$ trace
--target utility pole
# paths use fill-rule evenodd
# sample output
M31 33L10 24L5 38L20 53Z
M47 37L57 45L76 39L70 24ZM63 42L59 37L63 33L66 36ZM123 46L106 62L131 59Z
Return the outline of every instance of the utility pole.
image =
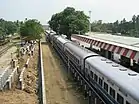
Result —
M91 11L89 11L89 31L91 34Z

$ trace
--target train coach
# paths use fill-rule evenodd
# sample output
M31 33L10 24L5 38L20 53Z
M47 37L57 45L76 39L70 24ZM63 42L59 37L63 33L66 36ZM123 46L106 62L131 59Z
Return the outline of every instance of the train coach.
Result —
M85 65L85 70L87 78L91 81L90 82L96 85L98 90L97 91L108 97L113 102L120 104L139 104L139 74L124 67L118 64L100 56L101 57L91 57L87 59L86 58Z
M84 48L79 46L80 45L75 44L72 42L60 36L50 35L51 37L51 42L52 42L54 47L60 55L66 64L70 67L72 67L71 70L72 72L76 68L81 74L89 83L104 99L108 100L109 104L139 104L139 74L118 64L99 55Z

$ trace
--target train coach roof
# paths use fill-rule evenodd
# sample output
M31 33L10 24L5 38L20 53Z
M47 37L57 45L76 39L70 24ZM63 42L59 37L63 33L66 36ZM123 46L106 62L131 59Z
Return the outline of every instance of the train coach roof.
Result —
M81 58L84 58L91 55L99 55L95 53L90 51L87 49L85 49L85 48L78 45L74 43L68 43L64 45L71 51L69 52L71 52L77 55Z
M59 41L63 44L67 42L71 42L70 41L60 36L56 39Z
M100 56L96 56L98 57L92 57L87 59L86 62L91 66L96 70L102 74L109 79L117 86L131 96L136 100L139 101L139 74L118 64L102 57Z
M58 38L60 36L58 35L53 35L54 38Z

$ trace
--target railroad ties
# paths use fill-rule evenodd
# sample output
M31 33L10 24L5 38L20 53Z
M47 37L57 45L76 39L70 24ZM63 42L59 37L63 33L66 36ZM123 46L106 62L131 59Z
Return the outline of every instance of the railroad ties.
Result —
M28 58L26 63L25 64L25 65L22 69L21 73L19 73L19 66L16 66L15 62L16 64L16 61L13 61L14 65L11 66L15 66L13 68L9 66L8 66L0 76L0 89L1 91L5 89L9 89L9 91L12 87L12 85L17 79L18 78L19 84L20 89L23 90L24 88L24 73L26 68L28 68L29 60L31 59ZM19 79L18 77L19 76Z
M11 65L15 67L8 66L5 70L4 70L0 76L0 89L1 91L6 88L9 89L11 89L11 86L13 82L14 82L16 77L17 77L17 72L18 66L14 66L16 65L15 62L14 60L14 65Z
M9 76L12 72L11 68L10 67L9 65L2 73L0 76L0 90L4 90L3 89L6 84L7 80Z
M19 67L18 65L16 68L14 68L12 72L9 76L6 82L7 88L10 89L12 88L12 84L16 79L18 73L17 72L17 71Z
M19 83L19 87L22 91L24 88L24 73L26 68L28 68L29 62L30 59L28 58L24 66L21 71L21 74L19 71L19 66L17 66L18 60L16 60L12 59L11 61L11 65L4 69L4 70L0 75L0 90L3 91L5 89L11 89L12 87L12 85L17 79ZM35 49L35 43L27 43L29 44L25 44L24 46L20 48L20 53L22 56L26 54L27 54L27 55L32 57ZM8 50L11 45L5 48L5 49L0 52L0 56L1 55L7 50Z
M19 85L21 90L23 90L25 85L24 82L24 73L26 68L28 68L29 60L31 59L28 58L26 63L21 72L19 78Z

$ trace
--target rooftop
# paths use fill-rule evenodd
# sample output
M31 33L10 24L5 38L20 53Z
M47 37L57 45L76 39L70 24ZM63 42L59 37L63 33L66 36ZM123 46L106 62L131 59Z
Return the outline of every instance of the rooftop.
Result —
M132 37L120 36L110 34L106 34L98 33L90 32L92 33L86 33L89 35L94 38L101 39L107 41L109 41L117 43L126 45L130 46L137 47L139 48L139 38Z

